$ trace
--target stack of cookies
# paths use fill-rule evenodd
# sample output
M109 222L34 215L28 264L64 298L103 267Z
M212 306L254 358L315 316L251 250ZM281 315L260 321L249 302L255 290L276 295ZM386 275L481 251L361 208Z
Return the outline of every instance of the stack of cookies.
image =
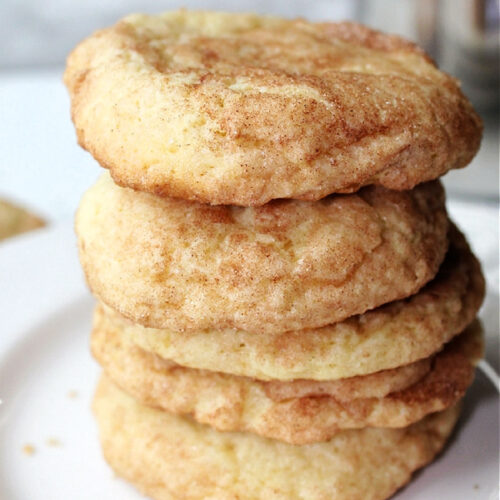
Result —
M93 354L105 371L93 402L104 454L115 472L155 499L306 499L365 500L386 499L441 450L458 417L460 401L473 378L474 366L482 352L481 330L475 318L485 292L480 267L460 232L447 219L443 189L437 178L450 169L466 166L479 147L482 124L454 79L440 72L426 55L412 43L351 23L310 23L249 15L178 11L157 16L133 15L83 41L70 56L65 76L80 144L109 170L83 198L75 220L81 260L89 286L98 299L91 341Z

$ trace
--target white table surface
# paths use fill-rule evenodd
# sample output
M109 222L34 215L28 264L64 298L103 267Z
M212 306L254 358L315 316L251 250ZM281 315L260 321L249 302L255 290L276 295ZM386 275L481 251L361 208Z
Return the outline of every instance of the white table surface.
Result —
M40 71L28 71L13 73L0 73L0 150L3 158L0 164L0 197L9 198L31 208L52 223L67 222L71 220L82 194L97 178L101 170L92 157L78 146L70 119L69 100L62 82L62 69ZM450 212L468 235L474 249L482 260L488 280L488 298L482 314L486 322L488 338L488 357L498 370L498 240L498 202L490 201L498 197L498 139L495 131L487 130L481 151L470 167L449 174L443 179L448 190ZM475 193L481 195L474 203L456 197L464 193Z

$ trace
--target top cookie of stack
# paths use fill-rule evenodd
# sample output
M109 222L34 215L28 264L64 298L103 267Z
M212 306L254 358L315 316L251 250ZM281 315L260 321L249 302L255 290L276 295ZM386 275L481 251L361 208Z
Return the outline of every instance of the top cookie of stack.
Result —
M85 40L70 55L64 80L71 94L72 114L80 143L109 171L117 184L160 195L214 204L261 205L280 197L315 201L332 193L351 193L366 185L375 184L402 191L466 165L478 150L481 133L481 122L455 80L437 69L433 62L415 45L396 36L383 34L353 23L311 23L301 20L286 20L253 15L179 11L156 16L133 15Z

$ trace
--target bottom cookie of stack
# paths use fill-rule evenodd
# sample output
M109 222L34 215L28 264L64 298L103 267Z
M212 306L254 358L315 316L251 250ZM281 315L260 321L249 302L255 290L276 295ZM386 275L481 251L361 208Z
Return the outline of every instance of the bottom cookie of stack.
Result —
M106 459L118 475L128 480L141 491L157 500L167 500L180 498L225 500L234 499L293 499L384 500L409 481L413 472L431 461L444 445L456 422L459 414L458 405L431 415L410 426L399 429L371 428L342 431L327 442L296 446L248 433L220 432L190 419L141 405L117 387L104 375L98 386L93 405L99 428L102 447Z

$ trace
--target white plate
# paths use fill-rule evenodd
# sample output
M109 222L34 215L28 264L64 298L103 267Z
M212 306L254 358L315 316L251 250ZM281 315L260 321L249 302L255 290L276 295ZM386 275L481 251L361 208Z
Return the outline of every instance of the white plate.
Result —
M136 500L143 498L124 482L115 478L101 456L96 431L90 410L90 402L99 371L89 354L88 341L93 300L85 288L77 260L71 224L27 235L0 245L0 398L4 401L0 406L0 499L5 500ZM453 439L439 459L432 465L416 475L415 480L395 497L399 500L452 500L463 499L492 500L498 498L498 397L491 383L480 373L466 399L465 410ZM34 447L33 455L26 452L26 446Z

